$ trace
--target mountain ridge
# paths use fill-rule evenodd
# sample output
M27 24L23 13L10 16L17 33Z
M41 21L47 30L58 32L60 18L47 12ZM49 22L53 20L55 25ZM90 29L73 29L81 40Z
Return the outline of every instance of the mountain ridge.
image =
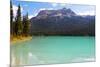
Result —
M37 16L30 19L31 25L32 25L31 28L31 34L36 34L51 35L60 35L58 34L65 35L95 35L95 16L87 16L83 17L78 15L70 9L62 8L64 9L54 10L43 10L39 12Z

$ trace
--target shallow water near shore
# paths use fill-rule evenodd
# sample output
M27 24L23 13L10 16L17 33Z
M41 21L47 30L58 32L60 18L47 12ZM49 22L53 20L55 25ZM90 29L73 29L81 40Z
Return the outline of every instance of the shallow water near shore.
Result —
M11 45L11 65L30 65L51 64L66 63L82 62L90 62L95 61L95 37L85 36L74 36L76 37L72 36L32 36L34 37L30 40L25 42L17 43L13 44L15 45Z

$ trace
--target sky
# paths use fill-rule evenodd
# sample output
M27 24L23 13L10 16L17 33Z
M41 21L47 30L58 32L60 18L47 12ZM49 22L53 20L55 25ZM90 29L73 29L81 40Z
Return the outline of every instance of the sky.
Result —
M21 11L22 15L25 15L28 11L29 17L30 18L31 18L35 16L42 10L55 10L65 8L69 8L74 11L77 15L95 15L95 6L93 5L85 5L75 4L61 3L45 2L37 2L26 0L12 0L14 13L14 16L16 16L16 14L18 7L19 3L21 6Z

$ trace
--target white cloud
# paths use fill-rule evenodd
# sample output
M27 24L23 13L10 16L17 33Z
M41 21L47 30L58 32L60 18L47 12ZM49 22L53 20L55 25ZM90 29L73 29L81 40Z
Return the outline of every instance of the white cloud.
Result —
M18 8L18 6L14 5L13 6L13 12L15 18ZM23 9L21 6L21 11L22 13Z
M31 1L36 2L51 2L60 3L64 3L77 4L87 4L92 5L96 5L96 1L94 0L18 0L21 1L29 1L33 2Z
M64 3L62 3L59 5L65 7L67 5Z
M44 10L46 10L46 8L40 8L39 11Z
M52 3L50 4L54 7L60 6L64 7L68 4L64 3Z
M57 3L53 3L51 4L53 7L57 7L59 5Z
M13 6L13 10L14 18L16 15L18 7L14 5Z
M83 12L76 13L79 15L95 15L95 11L85 11Z

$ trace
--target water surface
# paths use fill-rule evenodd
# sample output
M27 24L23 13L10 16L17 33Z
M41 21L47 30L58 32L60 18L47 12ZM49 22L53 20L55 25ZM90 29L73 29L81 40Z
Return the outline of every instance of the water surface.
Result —
M95 39L96 38L87 36L83 37L79 36L72 37L74 36L34 36L32 40L25 42L17 43L13 45L11 45L11 64L14 65L31 65L46 64L52 64L65 63L80 62L91 61L95 61Z

